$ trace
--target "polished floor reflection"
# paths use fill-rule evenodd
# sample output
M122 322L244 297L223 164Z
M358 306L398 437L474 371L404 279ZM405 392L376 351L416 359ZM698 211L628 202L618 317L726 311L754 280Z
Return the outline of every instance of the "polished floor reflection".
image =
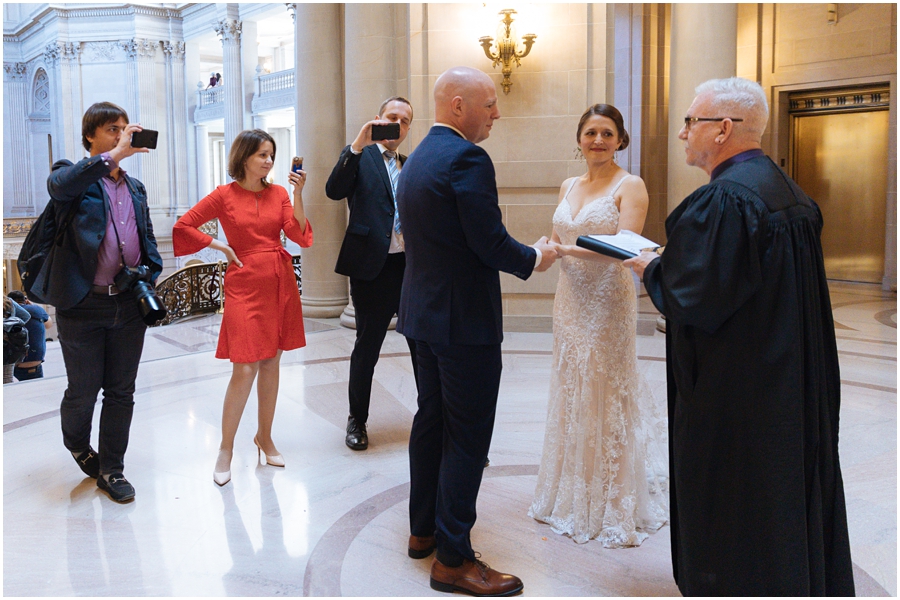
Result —
M280 393L273 436L288 465L283 469L258 465L252 439L256 423L254 393L238 433L231 482L221 489L212 482L223 396L230 374L230 363L213 358L220 317L212 316L149 331L137 384L136 407L125 473L137 490L135 502L118 506L84 477L62 445L58 409L65 382L58 344L50 344L44 379L4 386L3 594L25 596L118 595L191 596L442 596L428 587L430 559L415 561L406 556L408 481L407 439L417 398L405 342L390 331L376 372L369 429L370 450L356 453L344 446L347 374L354 333L331 320L307 320L308 347L283 355ZM494 568L518 574L525 581L525 596L679 595L671 577L668 528L664 528L638 548L608 551L596 543L578 545L525 516L534 488L543 435L552 340L549 333L508 333L503 346L504 366L496 428L481 494L472 544ZM897 595L897 512L896 297L873 286L834 285L832 291L842 372L841 453L858 595ZM656 311L643 296L638 331L639 362L662 402L665 384L664 337L655 330Z

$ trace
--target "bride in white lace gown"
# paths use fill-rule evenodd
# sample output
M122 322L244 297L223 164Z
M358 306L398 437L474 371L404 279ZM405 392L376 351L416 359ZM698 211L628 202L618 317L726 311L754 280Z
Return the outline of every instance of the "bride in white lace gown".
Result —
M567 179L560 188L560 202L553 218L553 240L562 259L553 317L554 346L546 432L536 491L529 515L581 544L596 538L606 547L636 546L668 521L666 435L665 408L654 400L648 384L638 371L635 342L636 328L636 294L631 272L618 261L575 246L578 235L613 234L622 229L642 231L648 205L648 195L643 180L626 172L614 163L614 153L629 143L620 112L610 105L592 106L581 118L576 139L589 167L586 175Z

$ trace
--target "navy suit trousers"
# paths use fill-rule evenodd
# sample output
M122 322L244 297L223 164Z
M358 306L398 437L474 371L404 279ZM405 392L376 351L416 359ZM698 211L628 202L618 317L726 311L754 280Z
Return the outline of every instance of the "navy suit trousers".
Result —
M445 345L416 340L418 372L418 410L414 418L409 445L411 478L410 499L411 534L418 536L436 535L438 559L449 566L457 565L462 559L475 560L469 535L476 519L476 502L491 441L502 365L500 344L488 345Z

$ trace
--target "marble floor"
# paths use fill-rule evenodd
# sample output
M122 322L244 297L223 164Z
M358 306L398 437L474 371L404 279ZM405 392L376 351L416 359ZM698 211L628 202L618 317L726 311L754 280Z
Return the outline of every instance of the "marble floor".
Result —
M17 596L274 596L441 596L427 586L430 561L406 557L408 479L407 440L417 397L406 345L399 335L390 331L376 372L369 425L370 449L358 454L342 443L347 412L346 384L354 331L340 327L337 320L306 320L308 347L284 353L274 438L288 465L283 469L258 465L252 438L256 425L254 393L238 433L231 483L219 489L211 480L218 444L222 399L230 374L230 363L213 358L220 317L208 316L147 332L125 473L138 492L134 503L116 505L80 472L61 442L58 404L66 384L58 344L50 344L44 379L3 386L3 594ZM527 517L542 445L552 341L550 333L508 332L503 347L504 367L495 433L480 497L472 544L494 568L522 576L525 596L678 596L671 574L668 526L637 548L610 551L593 542L580 546ZM834 284L832 292L842 372L841 454L856 582L858 595L897 595L897 364L896 295L871 286ZM645 296L640 299L639 363L660 398L664 395L664 336L655 330L656 312Z

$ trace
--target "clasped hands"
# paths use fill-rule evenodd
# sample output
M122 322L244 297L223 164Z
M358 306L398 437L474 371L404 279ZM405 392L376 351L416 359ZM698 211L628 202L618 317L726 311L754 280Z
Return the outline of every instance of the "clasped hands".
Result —
M561 255L558 249L559 244L550 240L546 236L542 236L532 247L541 251L541 260L534 270L538 272L543 272L549 269L552 265Z

